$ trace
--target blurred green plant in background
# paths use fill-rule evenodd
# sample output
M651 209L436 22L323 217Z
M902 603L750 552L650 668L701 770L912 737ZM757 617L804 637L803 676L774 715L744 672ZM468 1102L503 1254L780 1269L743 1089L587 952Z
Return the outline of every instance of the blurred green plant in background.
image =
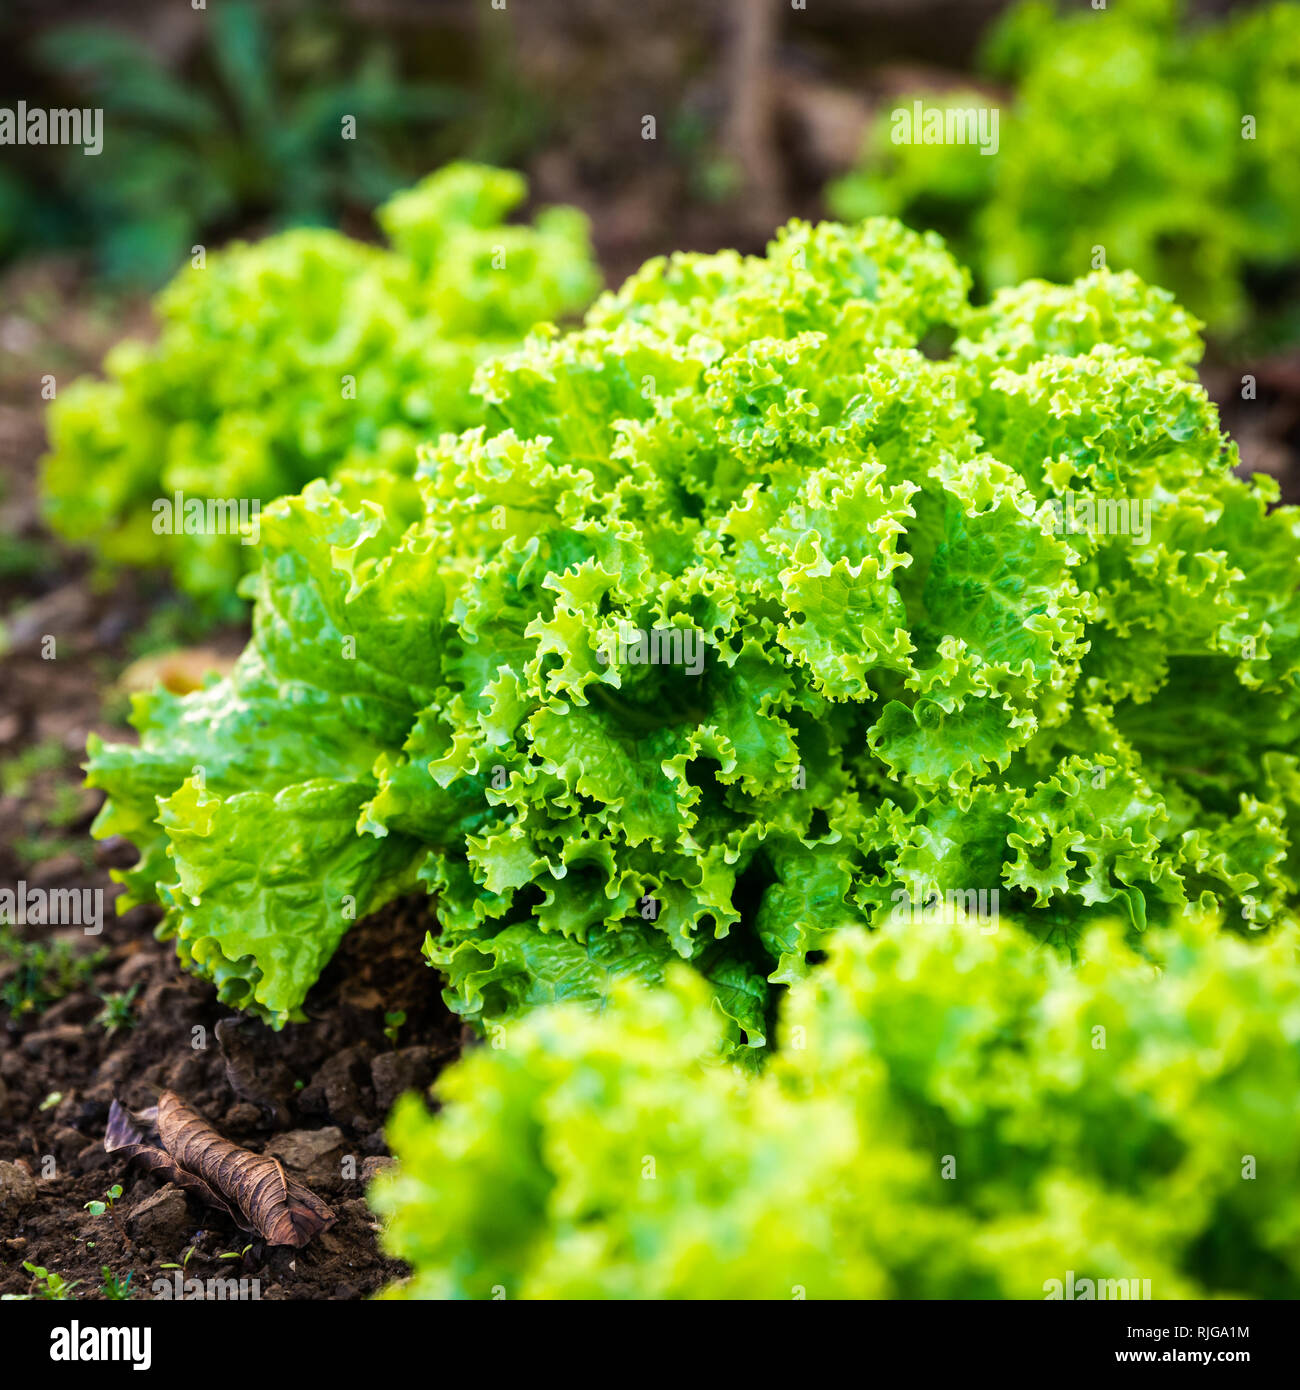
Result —
M263 504L341 469L414 471L417 442L480 424L484 406L469 390L479 363L520 343L532 325L582 310L599 288L584 215L572 208L545 208L530 227L502 221L525 198L525 181L518 173L462 163L449 166L386 202L377 213L393 249L374 247L327 229L296 228L254 243L237 242L182 271L155 301L162 332L154 343L123 339L106 356L106 380L80 379L58 394L47 415L52 450L45 460L43 482L46 519L64 539L94 548L106 565L171 566L180 589L223 612L237 614L236 585L259 552L235 530L187 529L178 515L162 530L155 502L173 499L253 499Z
M987 291L1033 276L1066 281L1097 267L1098 246L1111 269L1131 269L1169 290L1224 339L1248 331L1261 344L1300 337L1296 290L1300 251L1300 4L1279 3L1198 28L1185 25L1183 0L1115 0L1102 11L1086 7L1065 13L1051 0L1026 0L996 24L983 50L983 69L1015 86L1010 104L986 91L921 94L929 106L1000 107L1000 149L991 157L968 144L891 144L889 111L882 113L869 136L861 167L830 187L829 202L837 216L853 218L884 212L945 232Z
M0 258L65 246L89 246L104 282L157 284L189 257L193 244L258 225L336 225L344 211L362 215L427 168L460 154L499 163L514 160L539 128L500 93L501 57L487 42L476 55L485 71L463 71L441 80L410 80L403 75L395 34L375 25L360 31L336 5L307 2L268 10L243 0L223 0L194 17L203 30L180 55L109 22L59 25L35 35L23 57L50 86L50 103L103 107L105 135L102 153L89 159L77 148L29 149L0 172ZM355 138L343 138L344 117L355 119Z

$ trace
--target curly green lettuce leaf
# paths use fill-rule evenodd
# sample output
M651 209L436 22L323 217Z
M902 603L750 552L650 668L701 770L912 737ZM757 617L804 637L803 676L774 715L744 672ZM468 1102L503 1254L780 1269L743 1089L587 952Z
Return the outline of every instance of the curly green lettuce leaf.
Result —
M291 1016L339 932L322 899L350 893L360 911L410 886L412 867L437 919L427 950L453 1010L488 1031L558 998L601 1008L622 976L657 982L675 959L706 977L738 1059L763 1053L782 991L804 977L841 930L954 901L1074 952L1093 920L1118 917L1136 940L1216 911L1245 935L1283 929L1296 915L1300 524L1266 484L1239 481L1215 411L1188 373L1200 347L1191 319L1129 275L1096 273L1065 289L1033 284L972 310L965 275L938 241L881 218L853 226L790 224L762 257L680 255L649 263L567 335L546 329L479 371L485 421L425 446L403 471L346 470L265 511L252 645L231 678L187 700L145 705L140 750L94 746L90 776L110 794L100 821L142 844L131 893L162 900L181 941L231 942L188 959L276 1020ZM320 935L272 992L278 935ZM304 833L299 809L321 794L333 809L319 843ZM195 762L208 767L204 801L180 792ZM279 849L307 845L302 881L288 872ZM256 876L255 819L276 872ZM954 347L939 361L926 348L945 326ZM330 892L302 900L311 875Z
M824 965L791 986L780 1011L780 1047L760 1076L730 1065L705 981L681 969L661 988L617 984L600 1013L563 1003L541 1007L512 1028L501 1046L471 1050L437 1080L438 1113L405 1096L391 1116L388 1139L399 1162L370 1188L388 1251L413 1269L387 1298L1061 1298L1070 1279L1079 1298L1295 1297L1300 1288L1300 1111L1300 975L1294 931L1245 942L1204 919L1162 939L1158 968L1101 924L1084 936L1072 967L1014 926L991 933L960 914L837 932Z

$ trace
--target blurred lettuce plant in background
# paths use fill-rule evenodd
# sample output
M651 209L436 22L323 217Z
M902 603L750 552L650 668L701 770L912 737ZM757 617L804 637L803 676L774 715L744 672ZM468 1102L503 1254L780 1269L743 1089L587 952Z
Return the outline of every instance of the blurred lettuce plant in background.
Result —
M107 565L170 566L181 589L217 609L230 610L244 566L256 563L256 551L236 534L158 532L152 504L158 499L257 499L263 505L339 468L414 468L415 443L480 421L482 404L469 392L475 369L490 356L517 345L532 325L581 310L600 286L582 214L568 207L542 210L533 224L509 225L502 219L525 198L525 180L514 172L456 163L391 199L376 214L391 243L383 250L327 229L296 228L251 244L234 243L182 271L155 301L161 331L156 341L122 340L105 357L105 380L81 378L60 393L47 413L51 445L43 476L46 515L54 529L71 542L92 547Z
M1112 269L1128 269L1169 290L1217 334L1228 338L1250 327L1265 338L1300 336L1294 293L1300 256L1300 110L1300 4L1277 3L1196 26L1185 21L1183 0L1115 0L1103 10L1027 0L997 22L982 54L985 72L1012 85L1009 101L990 90L914 94L930 106L999 107L1001 148L992 157L967 144L892 143L890 110L881 113L870 133L861 167L829 187L831 210L845 219L884 212L947 234L986 291L1036 276L1064 282L1098 266L1098 247Z
M782 1004L778 1048L759 1077L719 1063L719 1019L699 978L674 974L664 990L620 988L602 1014L553 1004L504 1029L498 1045L473 1049L438 1079L436 1116L414 1095L399 1102L388 1131L399 1166L371 1187L389 1252L412 1265L412 1277L387 1291L397 1298L1020 1298L1061 1297L1068 1279L1094 1281L1096 1298L1300 1297L1300 976L1294 930L1248 942L1203 919L1158 939L1158 968L1102 925L1086 935L1075 967L1045 951L1013 922L989 935L958 914L836 934L825 963L791 988Z

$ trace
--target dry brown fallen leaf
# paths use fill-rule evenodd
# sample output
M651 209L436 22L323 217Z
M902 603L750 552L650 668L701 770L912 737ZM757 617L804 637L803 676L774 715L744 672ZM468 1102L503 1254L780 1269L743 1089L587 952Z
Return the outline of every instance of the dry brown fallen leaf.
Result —
M173 1092L165 1091L157 1105L135 1115L113 1100L104 1141L107 1152L120 1152L228 1214L243 1229L263 1237L269 1244L302 1247L337 1220L331 1209L304 1186L288 1178L279 1160L245 1150L223 1137L197 1113L185 1106Z

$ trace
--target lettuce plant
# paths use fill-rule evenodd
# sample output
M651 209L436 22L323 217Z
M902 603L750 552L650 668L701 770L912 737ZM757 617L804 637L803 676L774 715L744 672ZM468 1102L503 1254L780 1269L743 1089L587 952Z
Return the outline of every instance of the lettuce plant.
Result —
M155 509L157 501L255 499L262 505L340 467L403 468L410 474L416 441L478 422L482 409L469 390L476 367L494 353L517 346L533 324L582 309L599 287L582 214L571 208L546 209L532 226L502 223L526 192L523 179L512 172L459 163L441 170L379 208L378 219L392 245L381 249L324 229L294 229L252 244L237 243L182 271L156 300L161 333L153 343L125 339L105 358L105 380L79 379L58 395L49 412L51 450L43 469L47 517L64 537L94 547L109 564L173 567L180 587L215 605L229 604L243 570L257 557L234 527L185 533L179 514Z
M600 1016L568 1003L545 1007L511 1028L505 1046L475 1048L438 1079L436 1117L413 1095L398 1102L388 1133L400 1166L372 1187L389 1251L413 1266L413 1278L387 1291L401 1298L1187 1298L1230 1295L1295 1298L1300 1291L1300 974L1293 930L1248 942L1203 920L1162 936L1159 971L1101 926L1086 936L1074 968L1010 925L988 935L957 914L836 934L826 964L791 988L782 1006L778 1048L760 1078L717 1062L718 1024L702 981L684 971L665 990L620 989Z
M999 287L1033 276L1067 281L1098 264L1098 247L1111 268L1129 269L1169 289L1220 334L1239 331L1253 311L1247 279L1292 268L1300 261L1300 185L1292 152L1300 138L1300 110L1293 96L1300 76L1300 4L1273 4L1194 29L1183 26L1183 0L1114 0L1104 9L1077 7L1069 15L1047 0L1027 0L1002 19L987 43L983 62L990 73L1015 84L1011 103L985 93L919 94L926 107L1000 108L998 151L990 156L969 144L892 143L892 106L872 126L861 167L830 187L829 202L836 214L847 218L886 213L947 232L987 286ZM1275 298L1275 288L1261 291L1261 303Z
M478 372L487 423L424 448L414 477L341 475L266 510L252 641L232 675L182 699L162 691L136 700L139 747L91 745L90 783L109 792L95 833L127 835L142 849L123 902L160 901L184 962L217 983L222 1000L281 1022L292 1017L351 921L412 888L433 893L438 924L425 946L453 1010L488 1025L559 997L601 1001L620 977L657 982L675 959L704 975L741 1051L765 1044L777 988L798 981L837 931L956 895L1067 950L1096 916L1119 916L1134 935L1215 909L1248 934L1290 917L1296 890L1300 525L1266 480L1246 483L1192 367L1201 349L1193 318L1130 274L1094 273L1065 288L1030 282L972 310L966 276L937 239L881 218L857 226L789 224L762 257L679 255L649 263L566 336L548 330Z

